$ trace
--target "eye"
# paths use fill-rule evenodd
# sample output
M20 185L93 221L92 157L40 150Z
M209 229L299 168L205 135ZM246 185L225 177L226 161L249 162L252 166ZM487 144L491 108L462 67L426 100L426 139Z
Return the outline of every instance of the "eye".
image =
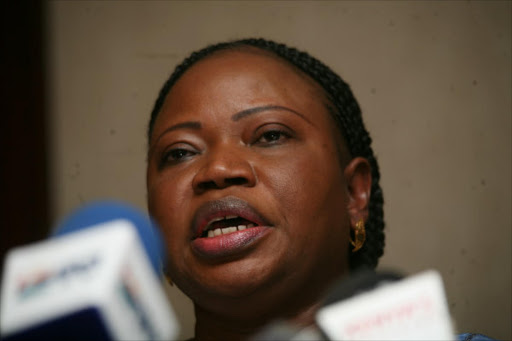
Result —
M185 158L191 154L193 154L189 151L184 149L173 149L175 150L171 150L167 155L167 159L178 160Z
M268 132L267 132L262 135L261 140L268 142L278 141L282 136L282 132L278 131L270 131Z
M284 142L291 137L291 135L283 130L279 129L272 128L262 133L257 140L255 144L257 145L266 146L270 146L283 143Z
M164 153L161 162L161 166L178 164L179 163L189 159L198 153L194 150L187 148L176 147L171 149Z

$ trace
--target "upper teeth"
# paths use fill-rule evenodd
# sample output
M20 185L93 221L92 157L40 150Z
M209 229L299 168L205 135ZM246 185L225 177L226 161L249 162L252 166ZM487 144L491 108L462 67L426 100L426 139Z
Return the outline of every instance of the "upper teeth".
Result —
M229 215L229 216L213 218L207 225L208 226L215 222L229 219L234 219L239 217L235 215Z
M251 223L252 224L235 226L223 228L218 228L214 230L209 230L208 233L208 237L213 237L218 236L223 234L227 234L235 232L245 230L243 229L254 227L255 225Z

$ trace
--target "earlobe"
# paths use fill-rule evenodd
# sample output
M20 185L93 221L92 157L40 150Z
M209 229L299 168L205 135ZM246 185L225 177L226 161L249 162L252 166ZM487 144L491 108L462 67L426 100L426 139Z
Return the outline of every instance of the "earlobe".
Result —
M372 180L371 175L371 168L367 160L362 157L357 157L352 159L345 169L344 174L346 180L349 198L348 208L348 212L350 216L352 230L355 229L356 225L360 221L366 222L368 218L370 197Z

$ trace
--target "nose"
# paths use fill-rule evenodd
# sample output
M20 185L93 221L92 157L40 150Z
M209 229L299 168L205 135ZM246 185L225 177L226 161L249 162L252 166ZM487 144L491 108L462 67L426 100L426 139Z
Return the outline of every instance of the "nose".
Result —
M232 186L240 186L251 187L255 185L257 180L253 167L249 161L245 152L238 150L234 150L235 148L220 148L208 152L205 156L204 163L196 174L193 179L192 185L195 193L200 194L210 190L223 189Z

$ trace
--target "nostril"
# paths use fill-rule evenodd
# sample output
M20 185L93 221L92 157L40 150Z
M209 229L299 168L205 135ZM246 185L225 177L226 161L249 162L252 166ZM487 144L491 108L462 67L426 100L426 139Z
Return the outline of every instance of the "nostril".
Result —
M248 181L246 178L242 177L233 177L235 178L231 178L225 179L226 186L227 185L243 185L248 183Z
M235 177L231 178L228 178L221 181L206 181L199 183L198 187L202 190L218 189L225 188L231 186L237 186L244 185L248 183L248 179L247 179L243 177Z
M200 189L202 191L210 190L211 189L216 189L220 187L213 181L206 181L198 184L198 189Z
M256 176L251 164L241 157L235 158L228 158L212 155L210 157L205 159L205 163L201 165L194 177L192 183L194 190L198 193L202 193L206 191L222 189L232 186L241 186L252 187L257 183Z

